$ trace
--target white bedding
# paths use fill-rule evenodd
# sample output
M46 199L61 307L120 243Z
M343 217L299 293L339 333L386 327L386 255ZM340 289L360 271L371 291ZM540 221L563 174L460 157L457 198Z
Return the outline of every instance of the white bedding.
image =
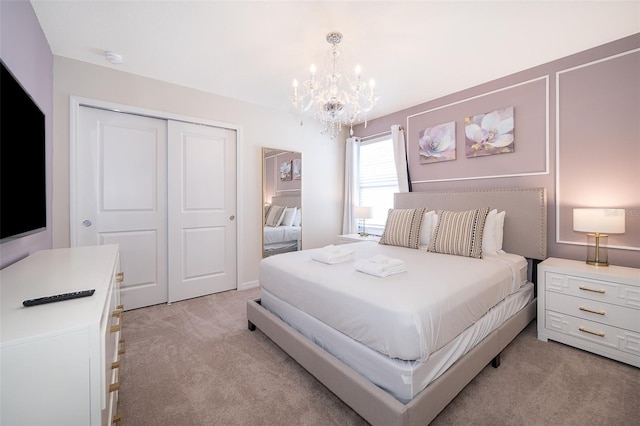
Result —
M487 311L510 294L518 290L526 280L527 261L523 257L509 254L486 255L484 259L475 259L378 244L374 242L361 242L347 245L355 252L354 261L328 265L311 259L311 249L263 259L260 270L260 284L266 291L367 346L391 358L426 361L430 354L441 348L484 315ZM372 257L379 254L403 260L408 271L382 278L358 272L353 265L355 261Z
M300 234L301 228L300 226L276 226L278 227L264 226L264 243L265 245L281 243L285 242L296 241L300 238Z

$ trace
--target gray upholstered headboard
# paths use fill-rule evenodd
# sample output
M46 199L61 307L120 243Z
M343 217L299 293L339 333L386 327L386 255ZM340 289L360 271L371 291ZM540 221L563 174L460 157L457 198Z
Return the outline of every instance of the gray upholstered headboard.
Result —
M442 210L459 211L485 207L495 208L506 212L504 228L504 236L503 249L507 252L521 255L528 258L542 260L547 257L547 247L546 194L544 188L519 188L515 189L494 189L460 190L424 192L396 193L394 197L394 208L417 208L426 206L430 210Z
M300 195L287 195L285 196L273 196L271 201L272 205L284 206L287 207L296 207L301 208L301 199Z

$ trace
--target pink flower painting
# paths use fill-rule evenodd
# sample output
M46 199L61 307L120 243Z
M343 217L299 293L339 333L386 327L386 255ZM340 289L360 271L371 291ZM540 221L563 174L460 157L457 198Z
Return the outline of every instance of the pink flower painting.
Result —
M438 162L456 160L455 122L450 122L423 129L419 131L419 141L418 139L419 149L420 163L425 164Z
M514 141L514 119L513 106L488 113L465 118L465 134L466 138L465 149L467 158L498 154L515 152Z

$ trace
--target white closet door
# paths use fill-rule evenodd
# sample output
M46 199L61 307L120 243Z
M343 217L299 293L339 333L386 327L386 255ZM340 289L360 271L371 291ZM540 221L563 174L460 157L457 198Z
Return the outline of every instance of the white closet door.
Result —
M168 194L169 198L168 227L169 302L181 300L236 288L236 153L236 131L181 122L169 121L168 126L169 143L168 152Z
M80 107L78 113L77 136L75 143L75 154L71 166L76 169L71 183L73 219L77 222L72 224L72 245L80 246L117 243L120 247L121 266L125 279L122 286L121 300L127 310L167 302L167 296L167 174L166 169L167 141L166 120L157 119L87 107Z

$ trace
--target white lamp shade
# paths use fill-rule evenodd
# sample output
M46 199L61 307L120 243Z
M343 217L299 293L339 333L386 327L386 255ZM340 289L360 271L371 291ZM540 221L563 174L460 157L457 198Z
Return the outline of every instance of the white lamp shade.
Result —
M587 208L580 208L578 209L573 209L573 230L580 232L614 234L621 234L625 232L625 209Z
M355 207L355 217L359 219L368 219L372 218L372 207Z

